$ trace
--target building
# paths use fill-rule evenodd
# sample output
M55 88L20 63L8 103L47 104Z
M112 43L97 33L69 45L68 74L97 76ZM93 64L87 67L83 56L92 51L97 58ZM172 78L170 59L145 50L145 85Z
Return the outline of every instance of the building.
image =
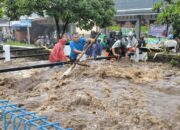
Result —
M142 31L147 33L148 29L149 29L149 25L155 21L157 17L157 12L153 12L152 9L153 5L159 0L115 0L115 7L117 12L115 17L115 21L117 25L118 25L125 30L123 30L125 32L134 28L134 30L136 33L137 38L139 38L141 34Z
M8 19L4 19L0 20L0 34L2 33L4 38L10 38L14 37L15 40L21 42L29 42L33 43L41 37L42 38L48 37L48 39L51 39L56 38L56 27L54 19L53 19L49 17L41 17L36 14L32 14L32 15L28 17L26 16L22 16L19 21L9 21ZM74 32L75 28L73 24L69 24L66 31L69 32ZM62 28L63 22L59 23L61 28ZM27 22L28 20L28 24Z

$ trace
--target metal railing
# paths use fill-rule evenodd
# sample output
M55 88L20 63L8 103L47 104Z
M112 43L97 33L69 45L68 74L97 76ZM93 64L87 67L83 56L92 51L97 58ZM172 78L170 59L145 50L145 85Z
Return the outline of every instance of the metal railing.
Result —
M10 47L10 53L9 51L10 55L10 59L24 58L33 57L39 57L46 56L50 55L50 52L46 52L34 54L29 54L23 55L11 56L11 53L16 52L16 53L19 52L17 53L22 52L39 51L43 51L46 49L44 48L30 48L26 49L28 48L16 49L11 49ZM4 50L0 50L0 53L3 53L3 57L0 57L0 60L5 60L6 58L5 59L6 55Z
M0 123L3 123L2 128L3 126L3 130L38 130L73 130L70 128L66 129L62 127L61 126L59 123L53 123L49 122L47 117L42 117L36 116L36 114L35 113L26 111L26 109L22 108L18 108L17 105L9 103L9 102L4 100L0 100Z

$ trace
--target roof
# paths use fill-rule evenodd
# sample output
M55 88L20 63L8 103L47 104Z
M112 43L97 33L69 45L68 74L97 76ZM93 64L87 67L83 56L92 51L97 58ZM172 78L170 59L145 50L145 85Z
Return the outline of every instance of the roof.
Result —
M152 9L153 5L159 0L142 0L144 1L140 0L115 0L115 7L117 12L116 16L121 16L136 15L148 15L157 14L157 13L152 11Z

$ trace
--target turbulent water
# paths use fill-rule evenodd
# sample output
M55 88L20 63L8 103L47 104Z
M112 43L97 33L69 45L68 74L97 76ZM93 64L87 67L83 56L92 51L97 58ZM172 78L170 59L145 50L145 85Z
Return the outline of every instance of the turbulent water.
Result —
M119 61L121 62L99 61L93 61L85 63L91 66L89 67L77 66L73 72L72 75L64 79L60 79L63 73L68 67L68 66L30 70L0 74L0 99L7 99L14 103L18 103L29 110L36 112L40 115L50 116L50 121L59 122L61 123L63 127L70 127L76 130L180 130L180 69L171 67L169 65L157 63L134 63Z

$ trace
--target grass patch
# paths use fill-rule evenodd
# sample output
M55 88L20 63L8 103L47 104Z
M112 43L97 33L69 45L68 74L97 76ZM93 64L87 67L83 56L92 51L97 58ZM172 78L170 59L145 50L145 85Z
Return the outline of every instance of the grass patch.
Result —
M16 46L30 47L34 47L36 46L31 44L25 43L23 43L15 41L9 41L5 43L5 45Z

